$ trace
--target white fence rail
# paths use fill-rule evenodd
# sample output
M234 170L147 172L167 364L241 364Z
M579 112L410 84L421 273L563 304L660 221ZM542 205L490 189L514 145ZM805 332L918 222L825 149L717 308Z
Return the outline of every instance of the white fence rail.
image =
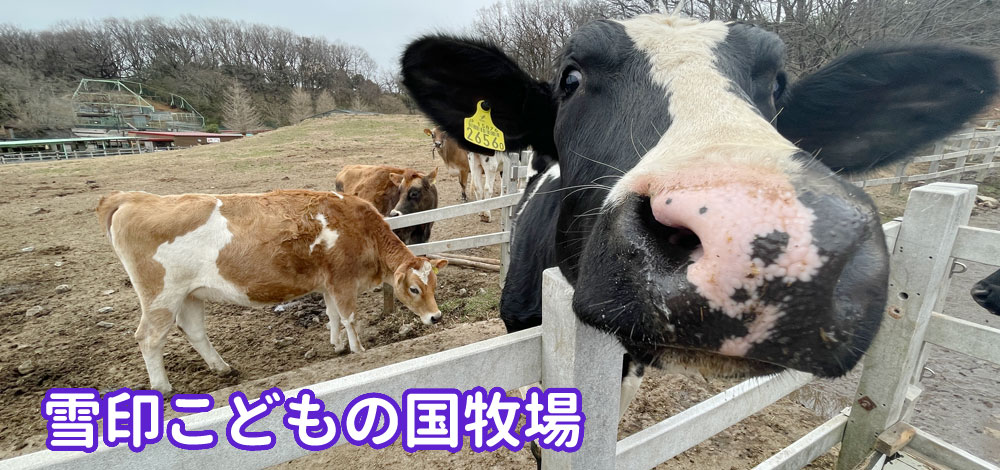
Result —
M500 231L493 233L410 245L409 250L419 256L501 244L500 267L500 282L503 283L509 264L509 244L513 219L513 207L517 205L523 194L521 190L527 184L529 163L535 152L526 151L518 153L498 153L502 164L502 173L500 187L500 196L401 216L384 218L391 228L397 229L455 218L497 209L501 209ZM383 313L395 312L396 305L391 286L383 285Z
M88 150L72 151L25 152L0 154L0 164L12 164L45 161L49 161L83 159L122 155L126 155L186 149L191 147L178 147L145 149L140 146L136 147L109 148Z
M543 469L634 469L651 467L673 457L809 382L810 375L789 371L771 377L743 382L693 407L618 442L617 438L618 410L619 399L622 348L614 338L580 323L571 309L572 289L555 268L545 272L543 284L543 326L307 387L336 412L361 393L380 392L397 399L407 387L445 387L463 389L498 386L508 390L540 381L544 387L572 387L580 389L586 414L585 437L578 453L543 452ZM947 278L954 256L1000 266L1000 254L995 249L981 250L967 244L987 241L1000 247L1000 232L966 227L975 195L975 186L938 183L912 190L904 218L884 225L891 256L890 300L882 326L865 360L865 367L854 405L759 465L757 470L800 468L842 441L838 469L853 469L866 462L877 462L879 454L873 450L878 436L890 426L908 418L921 390L912 385L926 358L924 342L929 341L1000 364L1000 330L957 320L931 311L947 288ZM260 452L241 452L222 439L215 448L193 452L175 449L165 440L135 454L127 446L101 447L92 454L42 451L2 462L7 469L55 468L262 468L307 454L291 438L280 439L273 449ZM917 429L910 448L955 468L998 469L990 464ZM221 435L232 413L227 407L184 418L187 429L212 429ZM285 434L278 413L253 425L255 431L272 430Z
M936 143L933 154L906 159L896 166L895 176L855 181L854 184L861 187L870 187L886 185L892 185L890 194L898 194L903 184L909 182L926 181L950 177L952 182L959 182L964 173L976 172L976 182L982 182L992 168L1000 168L1000 162L994 162L994 158L1000 154L1000 131L994 122L987 124L994 127L977 129L950 136ZM906 175L907 169L916 164L931 163L925 173ZM953 160L953 168L940 171L940 163Z
M439 387L444 384L464 391L478 386L512 389L540 381L540 368L541 328L534 328L380 368L308 386L329 410L343 410L353 398L365 393L378 392L391 396L398 404L405 389ZM7 469L66 469L97 468L104 470L203 468L236 470L265 467L292 460L310 453L289 437L282 421L282 413L272 413L251 426L251 431L270 431L279 437L272 449L260 451L243 451L231 446L225 438L227 424L234 414L228 406L182 418L186 430L213 430L220 438L217 445L211 449L193 451L178 449L165 438L155 444L148 445L141 453L133 453L127 446L107 447L102 444L94 453L43 451L4 461L0 467ZM296 395L297 391L285 391L286 396ZM345 440L339 439L337 445L343 444Z

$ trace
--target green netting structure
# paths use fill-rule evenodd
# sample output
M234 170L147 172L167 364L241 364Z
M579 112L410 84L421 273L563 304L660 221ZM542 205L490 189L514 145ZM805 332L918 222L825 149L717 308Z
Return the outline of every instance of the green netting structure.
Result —
M73 95L72 100L76 116L75 127L127 130L198 131L204 129L204 118L186 99L178 95L153 88L134 81L107 79L82 79Z

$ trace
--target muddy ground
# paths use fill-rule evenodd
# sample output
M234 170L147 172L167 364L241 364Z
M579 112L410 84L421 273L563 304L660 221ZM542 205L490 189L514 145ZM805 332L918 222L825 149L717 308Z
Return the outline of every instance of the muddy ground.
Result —
M0 451L7 455L24 449L27 438L46 430L37 410L45 390L54 387L93 387L104 392L122 387L148 388L148 380L133 334L139 318L138 302L125 272L101 230L94 209L101 196L113 190L141 190L162 194L192 192L215 193L258 192L281 188L333 189L335 175L345 164L364 163L401 165L429 171L442 162L430 160L430 139L423 134L424 120L413 116L345 117L314 121L235 142L185 150L96 159L10 165L0 168L0 303ZM178 331L171 333L166 350L166 368L177 393L205 392L270 375L334 357L321 300L314 296L280 314L272 309L208 305L206 321L208 334L221 355L241 374L223 379L208 372L202 360ZM448 266L443 271L437 296L445 313L442 325L425 326L401 304L394 315L382 317L382 293L366 293L360 297L363 345L375 347L497 315L498 275ZM499 231L499 216L484 224L476 214L435 224L431 240ZM440 206L460 203L458 179L441 169L438 182ZM498 258L496 247L465 251L478 256ZM68 284L67 293L56 289Z
M416 116L342 116L305 123L239 141L179 151L65 162L48 162L0 167L0 339L0 459L43 448L45 425L37 409L45 390L54 387L92 387L104 392L122 387L147 388L147 374L132 335L139 319L138 303L125 274L103 234L93 211L100 196L112 190L143 190L156 193L204 192L209 193L258 192L279 188L332 189L334 176L347 163L384 163L430 170L441 163L430 158L429 139L421 133L427 122ZM321 303L314 297L276 314L273 309L209 305L206 320L209 336L223 357L241 372L236 377L216 378L177 330L169 338L165 363L176 392L226 394L237 389L256 394L277 374L286 373L282 388L306 385L503 334L497 315L498 276L449 266L442 271L438 297L446 316L441 326L424 326L402 306L391 316L381 315L381 293L367 293L361 296L362 341L369 350L364 354L337 356L329 342ZM662 466L666 468L748 469L819 424L825 411L836 407L851 394L847 380L821 384L784 400ZM943 406L959 418L953 428L970 432L952 441L989 449L990 429L998 429L997 370L983 365L948 362L934 369L941 381L942 397L931 405L935 417ZM397 446L378 452L346 446L284 464L292 468L323 466L362 468L532 468L528 451L484 454L435 452L407 454ZM700 380L651 372L620 429L623 437L688 407L728 387L733 382ZM435 224L432 240L498 231L498 216L489 224L472 215ZM438 181L441 205L459 203L458 178L441 171ZM955 282L956 308L975 316L965 294L972 281ZM477 256L498 257L496 248L466 251ZM815 463L814 468L829 468L833 460L828 455ZM935 418L923 425L934 432ZM998 458L973 448L980 457Z

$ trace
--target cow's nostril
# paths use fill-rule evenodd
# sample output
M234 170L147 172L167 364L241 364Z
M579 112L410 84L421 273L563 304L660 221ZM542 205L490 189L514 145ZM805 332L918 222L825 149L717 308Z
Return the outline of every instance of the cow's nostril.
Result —
M682 227L668 227L668 229L673 229L674 232L667 239L669 243L687 251L693 251L702 245L698 236L692 230Z
M669 248L669 254L682 255L686 257L688 254L700 251L703 243L695 232L685 226L665 225L655 219L648 199L644 199L636 206L645 230L655 238L662 247Z
M981 301L985 301L989 296L990 292L988 289L984 289L980 287L973 287L971 294L974 299Z

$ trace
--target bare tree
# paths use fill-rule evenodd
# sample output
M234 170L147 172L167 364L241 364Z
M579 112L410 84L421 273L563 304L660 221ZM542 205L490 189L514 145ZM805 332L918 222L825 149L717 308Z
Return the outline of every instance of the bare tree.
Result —
M297 88L292 92L290 105L291 111L289 118L292 123L300 122L307 117L315 114L315 111L310 93L301 88Z
M233 80L226 94L225 101L222 112L224 125L241 133L244 134L259 127L261 119L260 115L256 109L249 94L238 81Z
M0 65L0 126L17 128L24 135L35 135L49 129L65 129L72 126L75 116L70 102L67 96L59 91L64 85L58 81L46 80L33 71Z

